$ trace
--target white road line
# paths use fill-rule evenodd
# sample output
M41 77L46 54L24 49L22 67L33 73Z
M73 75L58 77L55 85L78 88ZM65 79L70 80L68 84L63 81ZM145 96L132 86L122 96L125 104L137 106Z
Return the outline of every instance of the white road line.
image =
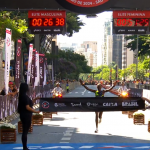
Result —
M69 92L70 95L72 92Z
M71 136L73 135L69 133L65 133L64 136Z
M82 91L82 94L83 96L86 91L86 88L83 93Z
M70 130L74 130L74 128L70 127L66 129Z
M59 142L62 143L70 143L68 142Z
M74 130L67 130L66 133L74 132Z
M60 140L68 140L68 141L72 138L70 137L64 137Z
M74 92L77 93L79 92Z
M90 93L92 92L87 92Z

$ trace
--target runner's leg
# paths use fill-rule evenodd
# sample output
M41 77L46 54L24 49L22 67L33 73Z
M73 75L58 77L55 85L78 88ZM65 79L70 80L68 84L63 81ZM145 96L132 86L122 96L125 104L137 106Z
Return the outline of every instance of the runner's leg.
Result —
M102 116L103 112L99 112L99 122L100 124L102 120Z
M98 131L98 124L99 112L95 112L96 116L95 115L96 119L95 117L96 128L95 133L99 132Z

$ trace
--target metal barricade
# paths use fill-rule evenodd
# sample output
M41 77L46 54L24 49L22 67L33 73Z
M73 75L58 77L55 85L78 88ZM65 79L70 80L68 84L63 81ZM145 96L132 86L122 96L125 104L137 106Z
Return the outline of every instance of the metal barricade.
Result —
M9 96L1 96L0 94L0 120L5 121L6 119L13 120L14 117L17 117L17 113L18 101L18 97L17 95L13 97ZM45 97L50 97L50 90L54 87L51 85L45 85L44 87L40 86L38 86L34 88L31 86L29 86L29 92L28 94L31 99L34 99L36 97L40 97L38 96ZM40 102L38 101L37 100L36 105Z

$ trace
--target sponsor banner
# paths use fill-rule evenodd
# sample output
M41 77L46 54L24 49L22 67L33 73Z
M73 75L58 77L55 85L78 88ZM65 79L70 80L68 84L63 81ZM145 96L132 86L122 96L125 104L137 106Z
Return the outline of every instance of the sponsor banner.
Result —
M45 62L45 55L43 54L39 54L39 58L40 68L40 72L39 70L40 74L40 85L44 86L43 85L44 79L44 68L45 64L44 66Z
M35 86L39 86L40 79L39 72L39 54L36 50L35 55Z
M47 78L46 80L47 75L46 64L44 62L44 80L43 85L46 85L48 83L46 82Z
M34 86L35 78L35 54L36 50L34 48L32 55L32 60L31 71L32 77L31 75L31 80L32 86Z
M146 27L114 27L113 30L113 34L149 34L148 28Z
M136 11L113 11L113 18L150 18L150 11L138 11L134 10Z
M40 101L40 106L39 110L43 112L76 112L74 111L83 112L87 112L106 111L123 111L143 109L145 108L145 102L139 97L134 97L136 98L130 97L126 98L118 97L106 97L102 98L92 97L79 97L77 98L72 97L68 98L41 98Z
M8 87L9 89L8 85L9 81L9 77L10 63L11 48L11 35L12 37L11 29L6 28L6 32L5 47L5 71L4 75L5 85L6 94L8 94Z
M107 150L114 149L114 150L116 149L121 150L119 149L132 150L140 149L143 150L149 150L150 148L150 144L148 143L60 143L44 144L40 143L38 144L28 144L28 148L31 149L35 149L40 150L44 149L45 150L50 150L54 149L58 150L65 149L63 150L68 149L73 150L71 149L77 150L77 149L81 150L81 149L85 150L89 149L87 150L103 149ZM3 149L7 150L22 149L22 144L1 144L0 147L0 149L5 150Z
M29 47L29 54L28 63L28 67L27 80L27 84L30 84L31 74L31 68L32 62L33 48L33 44L30 44Z
M143 93L143 89L130 88L129 95L131 97L142 97Z
M15 72L15 84L18 89L19 89L21 77L21 65L22 59L21 54L22 56L21 51L22 43L22 39L18 39L17 44L16 57Z

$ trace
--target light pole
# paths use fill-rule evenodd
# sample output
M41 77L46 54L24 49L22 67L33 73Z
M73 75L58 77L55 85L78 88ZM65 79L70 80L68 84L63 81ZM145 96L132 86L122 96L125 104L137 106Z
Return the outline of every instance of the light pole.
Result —
M136 62L136 81L138 77L138 46L139 40L139 36L137 34L137 49Z

